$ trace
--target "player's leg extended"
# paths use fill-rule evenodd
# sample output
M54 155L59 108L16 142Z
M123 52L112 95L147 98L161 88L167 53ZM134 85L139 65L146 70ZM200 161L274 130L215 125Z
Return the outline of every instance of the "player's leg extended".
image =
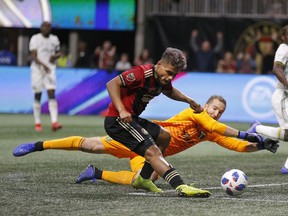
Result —
M288 140L287 137L287 129L286 129L288 125L288 93L285 91L281 89L276 89L273 94L272 97L272 106L277 119L280 127L281 127L284 132L279 131L281 134L278 136L283 136L283 139L281 140ZM281 173L284 174L288 174L288 157L285 162L283 167L281 169Z
M113 183L131 185L133 179L138 170L142 168L144 159L133 152L128 148L122 144L114 140L108 136L104 136L100 138L101 142L104 147L104 154L109 154L114 156L118 158L130 158L130 163L132 172L123 170L118 172L103 170L101 170L93 165L89 165L77 178L76 183L80 183L84 181L89 180L98 179L107 181ZM82 144L82 150L85 151L92 152L95 146L95 142L85 142L85 145Z
M133 179L136 173L129 171L124 171L126 170L115 172L113 171L101 170L96 167L92 165L89 165L78 177L76 181L76 183L80 183L84 181L90 180L94 180L98 179L99 180L103 180L111 183L127 185L131 185Z
M120 120L120 118L110 117L105 117L105 129L108 135L110 135L114 139L124 144L127 148L132 149L135 153L139 154L139 152L134 150L139 146L143 146L141 145L147 140L151 140L146 142L152 142L153 139L147 130L140 125L139 121L143 122L143 124L150 123L149 121L138 119L140 118L133 118L133 121L130 123L125 123ZM133 188L142 189L153 192L162 192L162 190L157 187L150 179L150 176L144 180L143 176L140 176L134 180L132 184ZM155 130L158 138L159 132L159 125ZM144 143L143 148L148 148ZM153 173L153 168L152 171Z
M209 197L210 195L209 191L205 190L203 190L186 185L183 181L181 177L175 169L170 165L168 163L164 158L160 150L156 145L152 145L146 150L145 155L146 161L139 176L135 181L136 182L141 182L141 178L144 179L150 178L151 175L153 171L153 169L164 179L174 188L179 196L198 197ZM151 171L151 167L153 167L152 172ZM139 177L140 181L137 181ZM134 183L133 181L132 186Z
M103 153L104 151L104 147L100 139L100 137L86 138L78 136L70 136L72 137L67 137L65 138L52 140L44 141L39 141L35 143L25 143L18 146L14 149L13 154L13 155L17 157L26 155L27 154L38 151L41 151L49 149L68 150L79 150L94 153Z
M102 178L102 180L105 180L109 182L121 184L131 185L134 179L138 177L141 171L145 161L145 158L141 156L137 155L132 155L132 156L130 159L130 163L131 171L123 171L115 172L107 171L103 171Z

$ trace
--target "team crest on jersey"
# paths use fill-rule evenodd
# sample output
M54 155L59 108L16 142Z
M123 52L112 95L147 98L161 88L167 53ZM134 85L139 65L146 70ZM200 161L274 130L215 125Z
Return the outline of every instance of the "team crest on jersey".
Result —
M148 132L143 128L142 127L141 131L144 135L148 135Z
M132 81L133 83L136 79L134 73L131 73L126 76L126 80L131 83Z
M205 138L206 135L204 131L200 131L198 137L199 141L200 140L204 138Z

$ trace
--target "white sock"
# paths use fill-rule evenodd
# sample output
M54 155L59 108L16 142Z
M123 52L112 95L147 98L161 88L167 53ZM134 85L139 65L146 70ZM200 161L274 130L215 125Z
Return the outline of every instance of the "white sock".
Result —
M288 159L287 157L285 164L284 163L285 168L287 168L288 170Z
M33 110L34 120L35 124L41 124L41 105L39 101L35 100L34 101L33 106Z
M54 99L50 99L48 103L49 110L51 119L52 124L53 123L57 122L58 118L58 105L56 100Z
M276 127L266 126L262 125L258 125L257 127L256 125L256 132L270 137L273 138L277 139L284 140L284 136L285 130L284 128Z

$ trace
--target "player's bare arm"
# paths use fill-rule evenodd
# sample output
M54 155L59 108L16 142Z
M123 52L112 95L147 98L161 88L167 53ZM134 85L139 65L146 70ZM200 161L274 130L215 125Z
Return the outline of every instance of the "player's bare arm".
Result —
M61 52L58 52L53 55L49 57L51 58L49 59L50 63L56 64L55 63L55 61L61 56Z
M57 59L61 56L60 45L58 45L57 47L56 45L55 54L51 55L49 61L51 62L49 63L55 64Z
M288 82L285 76L284 71L284 65L280 62L274 62L273 71L273 72L276 76L279 81L286 87L284 88L288 88Z
M122 102L121 97L120 89L122 85L119 75L108 82L106 85L109 95L112 101L119 113L120 119L125 123L130 123L132 120L131 112L130 114L125 108Z
M203 107L198 103L191 98L187 96L175 88L174 87L169 91L167 90L163 91L163 95L164 94L168 97L174 100L185 102L189 104L192 109L194 109L195 113L199 113L203 111Z
M34 62L39 65L42 65L45 71L45 72L50 73L50 68L39 60L37 56L37 50L32 50L31 53L31 57Z

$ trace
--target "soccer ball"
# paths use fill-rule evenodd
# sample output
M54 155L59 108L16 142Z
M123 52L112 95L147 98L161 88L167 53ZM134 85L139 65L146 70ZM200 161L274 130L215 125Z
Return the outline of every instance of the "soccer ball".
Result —
M238 169L233 169L224 173L224 174L221 179L221 185L223 189L228 195L233 196L237 196L243 193L246 189L248 185L248 178L244 172Z

